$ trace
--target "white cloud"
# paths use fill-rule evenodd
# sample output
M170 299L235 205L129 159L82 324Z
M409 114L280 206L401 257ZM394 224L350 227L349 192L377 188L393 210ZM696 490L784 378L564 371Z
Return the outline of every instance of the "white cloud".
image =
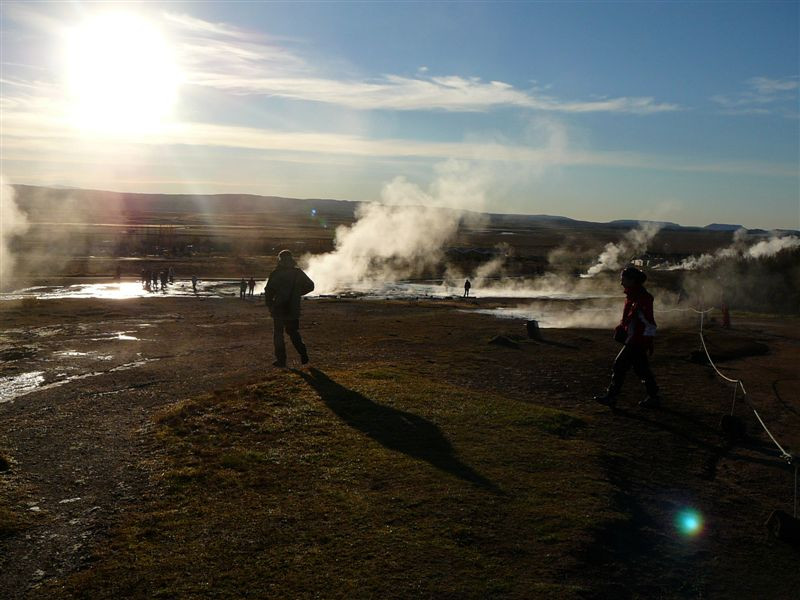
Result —
M797 117L798 88L800 90L800 79L796 76L790 76L777 79L764 77L754 77L745 81L746 89L732 94L723 94L712 96L711 100L720 106L722 114L731 115L761 115L776 114L787 117Z
M300 42L286 40L239 28L228 23L210 22L190 15L174 13L155 13L150 15L164 31L175 47L177 58L182 68L184 84L216 89L235 95L276 97L331 104L357 110L485 112L502 107L517 107L529 110L568 113L608 112L642 115L682 110L678 104L658 101L651 97L623 97L582 100L566 100L541 92L546 86L523 90L506 82L455 75L432 76L427 66L419 67L413 76L390 73L369 77L355 75L331 76L330 72L342 69L325 68L322 64L333 59L311 61L293 49L304 45ZM14 5L10 18L42 30L52 37L63 34L66 25L26 5Z
M800 86L800 80L796 75L779 79L772 79L764 77L754 77L746 82L755 89L758 93L766 95L773 95L785 91L797 90Z
M279 131L250 127L192 122L175 123L160 133L122 139L98 138L94 139L79 135L64 118L42 106L40 110L28 112L22 107L2 111L2 148L5 160L32 160L38 155L44 160L52 160L55 155L96 154L99 147L112 163L115 155L124 156L134 151L141 152L148 147L176 146L234 148L282 153L359 157L364 160L397 159L439 160L446 159L477 160L516 163L525 168L537 170L551 167L584 166L664 170L686 172L747 173L776 176L796 176L796 166L752 161L704 162L630 152L607 151L601 152L571 148L563 130L551 123L540 124L541 134L529 145L490 140L471 139L464 141L442 142L392 138L375 139L353 134L294 131Z
M296 53L269 40L224 24L210 23L188 16L168 14L164 17L174 28L173 38L177 41L186 72L186 81L191 84L219 89L235 94L273 96L338 105L357 110L441 110L458 112L487 111L497 107L510 106L546 111L583 113L588 112L617 112L637 114L648 114L681 110L678 104L659 102L651 97L624 97L585 101L566 101L520 89L501 81L484 81L478 78L454 75L442 76L428 76L428 67L420 67L415 78L390 73L372 78L334 78L322 76Z

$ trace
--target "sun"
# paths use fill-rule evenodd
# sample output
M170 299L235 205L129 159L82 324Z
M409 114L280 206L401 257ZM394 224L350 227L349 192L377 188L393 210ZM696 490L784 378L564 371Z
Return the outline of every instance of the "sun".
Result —
M143 134L157 132L169 118L175 104L180 78L173 51L165 37L153 23L134 14L116 13L91 17L69 32L65 54L67 87L70 98L73 125L83 130L106 134Z

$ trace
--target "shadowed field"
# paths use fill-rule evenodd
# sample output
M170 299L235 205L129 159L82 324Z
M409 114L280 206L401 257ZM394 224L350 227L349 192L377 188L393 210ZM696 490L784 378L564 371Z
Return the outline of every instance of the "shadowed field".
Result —
M791 510L791 474L753 419L739 406L751 434L743 444L731 445L719 434L718 419L730 406L731 393L706 366L691 360L699 345L693 319L661 332L654 367L665 395L665 408L648 412L635 406L643 390L631 379L616 414L590 402L591 395L605 386L615 346L603 330L545 330L542 342L520 339L515 349L487 343L493 336L522 334L524 323L457 311L456 302L307 301L303 329L311 353L313 369L277 371L270 367L270 320L260 303L223 299L163 298L119 301L67 300L3 304L6 360L0 378L42 372L40 388L0 405L2 453L10 467L1 473L0 584L15 597L242 597L789 598L798 585L797 550L767 538L763 524L771 509ZM797 319L734 315L735 330L709 329L710 348L730 375L742 378L773 431L789 448L798 448L796 363L800 341ZM705 530L697 537L682 536L674 525L676 514L689 506L705 517Z

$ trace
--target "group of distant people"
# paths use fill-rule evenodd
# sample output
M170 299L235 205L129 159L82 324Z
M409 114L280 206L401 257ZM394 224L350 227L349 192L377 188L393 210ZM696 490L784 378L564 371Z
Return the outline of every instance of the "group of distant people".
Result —
M249 280L245 280L243 277L240 282L240 294L239 296L242 300L248 297L252 298L256 284L255 279L251 276Z
M174 283L174 270L171 266L165 270L141 269L141 283L144 289L151 291L166 290L168 284Z

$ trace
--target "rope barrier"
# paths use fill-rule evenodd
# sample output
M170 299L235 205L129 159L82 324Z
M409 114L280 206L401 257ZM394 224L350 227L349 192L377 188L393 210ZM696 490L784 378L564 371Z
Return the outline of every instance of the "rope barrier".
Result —
M700 329L699 333L703 349L709 363L717 374L726 381L734 384L732 405L731 406L731 415L733 415L739 389L741 388L743 400L753 412L762 427L772 441L781 453L781 458L790 465L794 464L794 488L793 517L797 520L798 497L798 464L794 462L794 457L784 449L772 434L751 402L741 379L734 380L721 373L711 358L703 335L704 315L714 309L713 307L705 310L690 309L700 315Z
M700 329L699 333L702 346L707 358L708 362L719 376L726 381L734 384L734 406L736 401L737 389L741 387L742 393L742 398L754 414L764 430L781 453L781 458L787 461L788 464L793 464L794 457L783 448L773 435L764 422L757 410L750 401L742 380L738 379L732 379L723 374L717 367L713 361L707 348L703 333L704 318L705 314L711 310L711 308L704 311L692 309L696 313L700 314ZM795 481L795 495L797 486ZM733 405L731 411L733 414Z

